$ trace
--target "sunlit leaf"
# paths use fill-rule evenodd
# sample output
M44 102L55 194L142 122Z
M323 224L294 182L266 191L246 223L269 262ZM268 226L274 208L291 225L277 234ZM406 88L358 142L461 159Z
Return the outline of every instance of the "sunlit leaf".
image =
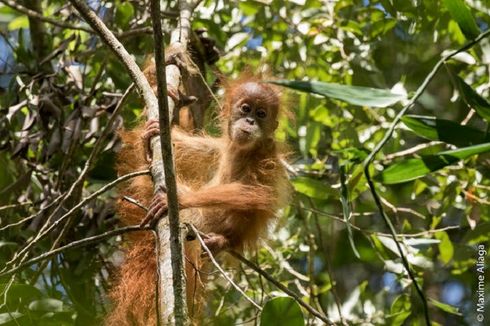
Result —
M452 258L454 253L454 248L452 243L447 233L445 232L439 232L435 234L436 238L440 240L440 242L438 246L440 252L439 257L443 263L447 264Z
M22 28L28 28L29 26L28 16L21 16L15 18L9 22L8 27L9 30L21 29Z
M49 312L62 311L63 309L63 303L62 301L50 298L46 298L46 299L37 300L30 303L29 305L29 309L33 311L44 311Z
M469 9L466 5L463 0L444 0L444 4L449 11L452 17L457 23L466 38L470 39L474 39L479 35L480 31Z
M134 9L132 4L128 2L123 2L116 6L116 19L118 23L124 27L126 27L134 16Z
M297 90L312 93L339 100L355 105L375 107L386 107L394 104L401 100L405 99L404 95L397 94L385 89L378 89L366 87L345 85L333 83L329 83L313 81L299 81L277 80L271 82L275 84L288 87Z
M249 33L242 32L234 34L229 38L229 39L226 45L225 51L230 51L237 46L244 43L246 40L250 38L250 34Z
M313 198L325 199L329 197L335 193L329 185L325 182L306 177L297 177L292 180L293 188L298 192Z
M390 321L390 326L399 326L403 325L403 323L408 317L412 313L411 308L411 304L410 299L407 295L403 294L396 298L393 302L391 306L391 313L388 317Z
M432 298L429 298L429 302L440 309L448 313L459 316L462 316L462 314L460 313L458 308L451 305L440 302Z
M408 159L395 163L391 165L376 176L376 179L381 182L387 184L393 184L400 183L416 179L438 170L446 166L451 165L461 160L472 156L490 151L490 142L482 144L459 149L441 152L433 155L425 155L420 158Z
M6 313L1 313L0 316L0 325L6 325L4 324L14 325L17 323L19 326L19 319L23 317L24 316L22 313L16 312L10 312ZM15 324L14 322L15 320Z
M265 304L261 314L261 325L264 326L280 325L285 326L304 326L304 319L303 314L299 305L295 300L289 297L277 297L270 300Z

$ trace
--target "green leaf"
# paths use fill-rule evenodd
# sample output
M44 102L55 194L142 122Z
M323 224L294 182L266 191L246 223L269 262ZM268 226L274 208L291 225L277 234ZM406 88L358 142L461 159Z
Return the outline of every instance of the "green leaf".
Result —
M37 300L30 303L28 308L33 311L55 312L58 312L63 311L63 303L62 301L50 298L46 298L46 299Z
M478 224L478 227L472 230L469 230L464 236L461 241L461 243L464 243L468 245L474 245L482 243L484 243L490 240L490 223L486 222L485 222Z
M310 197L321 199L325 199L334 193L332 188L324 182L306 177L297 177L292 180L292 183L295 190L296 191Z
M470 146L486 142L490 142L490 135L480 130L459 124L453 121L441 119L435 117L427 116L408 115L403 117L402 118L402 122L416 134L427 139L441 141L461 147Z
M443 303L431 298L429 298L429 302L435 306L448 313L460 316L462 316L462 314L460 313L458 308L450 305L448 304Z
M239 7L246 16L252 16L256 14L261 7L262 6L258 3L254 1L245 1L247 2L242 1L240 2L239 3Z
M479 35L480 31L469 9L465 4L463 0L444 0L444 4L449 11L452 17L457 23L466 38L470 39L474 39Z
M465 159L473 155L479 154L490 151L490 143L485 143L483 144L477 145L459 149L441 152L433 155L426 155L419 158L403 160L390 166L376 176L377 180L385 184L396 184L416 179L454 163L460 160Z
M460 90L466 103L475 110L478 114L489 122L490 122L490 103L486 99L482 97L470 86L460 77L458 75L454 75L457 82Z
M401 326L411 313L411 307L410 298L406 295L402 294L395 299L392 304L391 308L391 312L388 317L390 321L389 325L394 326Z
M123 27L127 27L128 26L130 21L134 16L134 9L131 3L127 2L123 2L125 3L121 3L116 6L116 19L117 23Z
M16 18L15 18L9 22L8 26L8 30L14 30L24 28L28 28L29 26L28 16L21 16Z
M296 301L290 297L277 297L270 300L265 304L261 314L261 325L264 326L280 325L285 326L304 326L304 319L303 314L300 307Z
M452 243L447 233L445 232L439 232L435 234L435 237L440 240L440 242L438 246L439 248L439 253L440 251L439 257L444 264L446 264L452 259L454 252L454 248Z
M3 293L8 287L7 294L7 303L11 305L16 304L19 302L29 302L32 300L41 298L42 294L40 290L33 286L28 284L13 284L9 286L3 282L0 286L0 293Z
M394 104L401 100L405 99L404 95L397 94L385 89L378 89L366 87L343 85L334 83L330 83L311 81L300 81L279 80L275 81L271 81L271 83L287 87L304 92L313 93L327 97L341 100L354 105L377 107L386 107Z

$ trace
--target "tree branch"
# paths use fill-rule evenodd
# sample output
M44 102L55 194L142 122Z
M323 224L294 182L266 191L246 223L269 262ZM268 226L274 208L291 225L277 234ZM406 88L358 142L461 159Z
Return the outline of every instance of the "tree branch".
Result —
M170 107L167 92L167 80L165 68L165 51L160 14L160 0L151 0L150 5L154 38L155 67L157 83L158 113L160 132L160 151L158 151L158 142L152 142L153 153L159 152L163 160L153 157L152 171L156 189L164 182L166 189L168 201L168 219L161 220L157 225L157 255L158 283L157 304L158 320L161 325L184 325L188 323L186 307L185 292L183 248L179 220L179 209L177 201L177 189L173 163L172 146L170 136L171 127L170 123L175 105L174 101ZM179 74L175 74L172 83L178 86L180 79L180 70L175 66L176 70ZM170 258L172 275L167 274L168 268L162 268L168 264ZM148 116L155 115L155 111L148 109ZM170 244L170 251L166 250ZM169 287L170 280L173 286ZM163 164L163 172L161 169Z

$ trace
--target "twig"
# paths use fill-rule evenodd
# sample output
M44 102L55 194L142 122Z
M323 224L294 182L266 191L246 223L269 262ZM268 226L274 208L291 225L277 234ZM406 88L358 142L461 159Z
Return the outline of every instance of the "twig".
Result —
M404 233L396 234L397 237L401 238L412 237L416 237L449 230L454 229L458 229L462 227L456 225L452 225L438 229L428 230L416 233ZM303 207L304 210L310 211L315 213L319 215L326 216L334 220L345 224L347 222L342 218L322 211L314 208ZM363 233L370 234L374 234L379 236L383 236L390 237L392 234L384 233L380 232L371 230L363 229L351 223L351 228L352 228Z
M470 109L470 110L467 115L461 123L461 125L467 125L468 121L469 122L476 112L475 109L471 108Z
M104 128L100 137L96 141L87 161L86 166L90 168L91 163L102 149L102 146L104 141L112 130L113 125L116 119L119 115L120 110L122 109L123 105L134 88L134 83L132 83L126 90L123 95L119 100L116 106ZM72 225L75 216L71 215L63 227L63 228L51 246L50 250L54 250L58 247ZM31 280L31 283L35 283L39 274L35 274ZM39 272L43 270L45 267L46 262L43 262L39 268ZM105 62L99 71L99 78L102 73L103 67L105 66ZM90 95L95 87L96 82L94 82L93 89L89 93ZM80 176L84 176L83 172Z
M423 305L425 321L428 326L430 325L430 320L427 299L416 279L410 265L396 236L396 231L390 219L384 211L380 198L375 188L375 186L370 174L369 168L376 155L388 141L391 137L397 125L406 112L412 107L425 90L440 68L445 62L457 54L470 48L486 37L490 35L490 30L487 30L461 48L450 53L439 60L427 76L422 84L417 90L415 94L396 116L383 138L375 147L368 156L363 163L364 173L376 205L384 220L396 245L404 266L408 274L414 285Z
M384 160L389 161L390 161L396 158L405 156L413 154L421 150L434 146L439 145L444 143L440 141L431 141L431 142L419 144L413 147L397 152L389 154L384 157Z
M127 201L144 210L144 211L148 211L148 208L143 205L138 201L133 198L132 198L128 196L123 196L122 199Z
M132 226L128 226L105 232L99 235L94 236L75 241L72 242L66 245L50 251L44 253L36 257L24 262L13 268L4 272L0 273L0 277L9 276L31 265L49 258L67 250L81 247L86 246L90 244L98 242L107 238L130 232L149 230L151 229L148 227L142 227L138 225L134 225Z
M115 180L105 185L98 190L86 197L57 220L50 225L44 232L37 235L34 240L30 242L10 261L6 265L7 267L18 261L17 260L16 257L25 254L33 245L37 243L45 237L48 233L54 229L68 217L72 215L76 211L82 207L88 202L93 199L97 197L101 194L112 188L116 185L131 178L142 175L149 174L150 170L144 170L127 174L118 178Z
M132 57L114 35L100 19L88 6L83 0L69 0L85 20L106 44L109 48L121 61L125 66L134 82L142 94L144 100L147 107L157 110L158 106L157 99L144 75Z
M29 249L43 237L52 230L54 229L54 225L59 224L66 217L71 215L66 214L53 223L51 221L61 208L69 197L70 197L77 187L81 185L99 152L102 148L103 142L108 135L112 130L112 126L117 117L119 112L121 109L123 104L134 87L132 83L126 90L109 119L100 137L96 141L92 150L80 174L73 184L65 194L57 198L56 201L61 200L61 201L56 208L48 218L46 222L35 237L29 242L25 246L8 264L19 261L21 262L25 260ZM28 219L25 219L20 222L24 222ZM115 180L115 184L118 184L117 180ZM70 212L74 212L73 208ZM78 205L74 207L80 206Z
M54 205L65 196L63 195L59 195L59 196L44 207L39 211L36 213L22 219L18 221L4 226L0 228L0 232L14 226L20 225L26 222L35 218Z
M220 272L230 283L237 291L245 297L245 299L255 306L258 310L262 311L262 307L259 305L244 292L226 273L215 259L211 252L204 242L204 241L201 236L199 231L195 228L195 226L191 224L187 224L194 232L201 245L208 255L212 262L215 266Z
M251 268L265 278L274 285L287 294L293 298L310 313L329 325L336 325L324 315L319 312L301 299L298 295L276 280L269 274L263 270L258 266L238 253L234 251L229 251L230 254L246 265Z
M0 211L7 210L7 209L16 208L32 204L33 203L29 201L27 202L19 203L15 204L11 204L3 206L0 207Z

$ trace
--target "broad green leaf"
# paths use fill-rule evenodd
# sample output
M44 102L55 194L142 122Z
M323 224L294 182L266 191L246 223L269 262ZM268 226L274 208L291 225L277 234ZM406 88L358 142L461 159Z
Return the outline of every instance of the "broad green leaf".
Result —
M401 326L411 313L411 307L410 298L406 295L402 294L395 299L391 305L390 314L388 317L390 321L389 325L394 326Z
M262 8L263 7L259 4L253 1L242 1L240 2L239 3L239 7L246 16L252 16L256 14L258 10Z
M480 31L469 9L466 5L463 0L444 0L444 4L449 11L452 17L457 23L466 38L470 39L474 39L479 35Z
M274 325L289 326L304 326L304 319L303 314L300 307L296 301L290 297L277 297L270 300L265 304L261 314L261 326L270 326Z
M7 297L7 304L13 304L19 302L29 302L33 300L41 298L42 294L40 290L33 286L28 284L13 284L8 288ZM4 292L8 284L0 284L0 293Z
M346 182L345 171L345 165L341 165L340 170L341 195L340 198L343 210L343 215L346 226L347 227L349 242L353 251L355 255L359 260L360 256L356 248L353 237L353 234L350 222L351 214L351 209L348 190Z
M393 164L376 176L377 180L385 184L396 184L416 179L424 176L430 173L452 164L460 160L465 159L473 155L479 154L490 151L490 143L486 143L459 149L441 152L433 155L426 155L419 158L409 159Z
M291 88L297 90L312 93L339 100L355 105L375 107L386 107L394 104L401 100L405 99L404 95L397 94L385 89L378 89L366 87L343 85L334 83L330 83L311 81L299 81L278 80L270 82L275 84Z
M402 118L403 123L415 133L419 136L432 140L438 140L461 147L470 146L486 142L490 142L490 134L474 128L462 125L450 120L439 119L434 117L428 116L407 115Z
M63 311L63 303L62 301L50 298L46 298L46 299L37 300L30 303L29 305L29 309L33 311L57 312Z
M19 321L17 320L24 316L22 313L18 312L9 312L7 313L1 313L0 316L0 325L9 324L15 325L17 323L19 325L20 325ZM12 323L14 321L16 321L16 323Z
M478 114L489 122L490 122L490 103L486 99L482 97L469 85L460 77L458 75L454 75L457 82L460 90L466 103L475 110Z
M440 242L438 246L439 248L439 253L440 251L439 257L444 264L447 264L453 257L454 252L454 248L452 243L447 233L445 232L439 232L435 234L435 237L440 240Z
M448 304L443 303L431 298L429 298L429 302L440 309L451 314L462 316L462 314L460 313L458 308Z
M332 188L325 182L306 177L297 177L292 180L293 188L298 192L306 195L310 197L321 199L325 199L334 193Z
M320 105L315 108L309 112L310 117L315 121L319 122L329 127L333 127L337 125L339 121L338 116L337 118L334 114L330 114L328 110L322 105Z
M19 16L21 17L17 17L10 21L8 25L8 30L14 30L24 28L28 28L29 26L29 22L27 16Z
M116 7L116 21L123 27L124 27L128 26L130 21L134 16L134 9L131 3L127 2L123 2L125 3L118 4Z

